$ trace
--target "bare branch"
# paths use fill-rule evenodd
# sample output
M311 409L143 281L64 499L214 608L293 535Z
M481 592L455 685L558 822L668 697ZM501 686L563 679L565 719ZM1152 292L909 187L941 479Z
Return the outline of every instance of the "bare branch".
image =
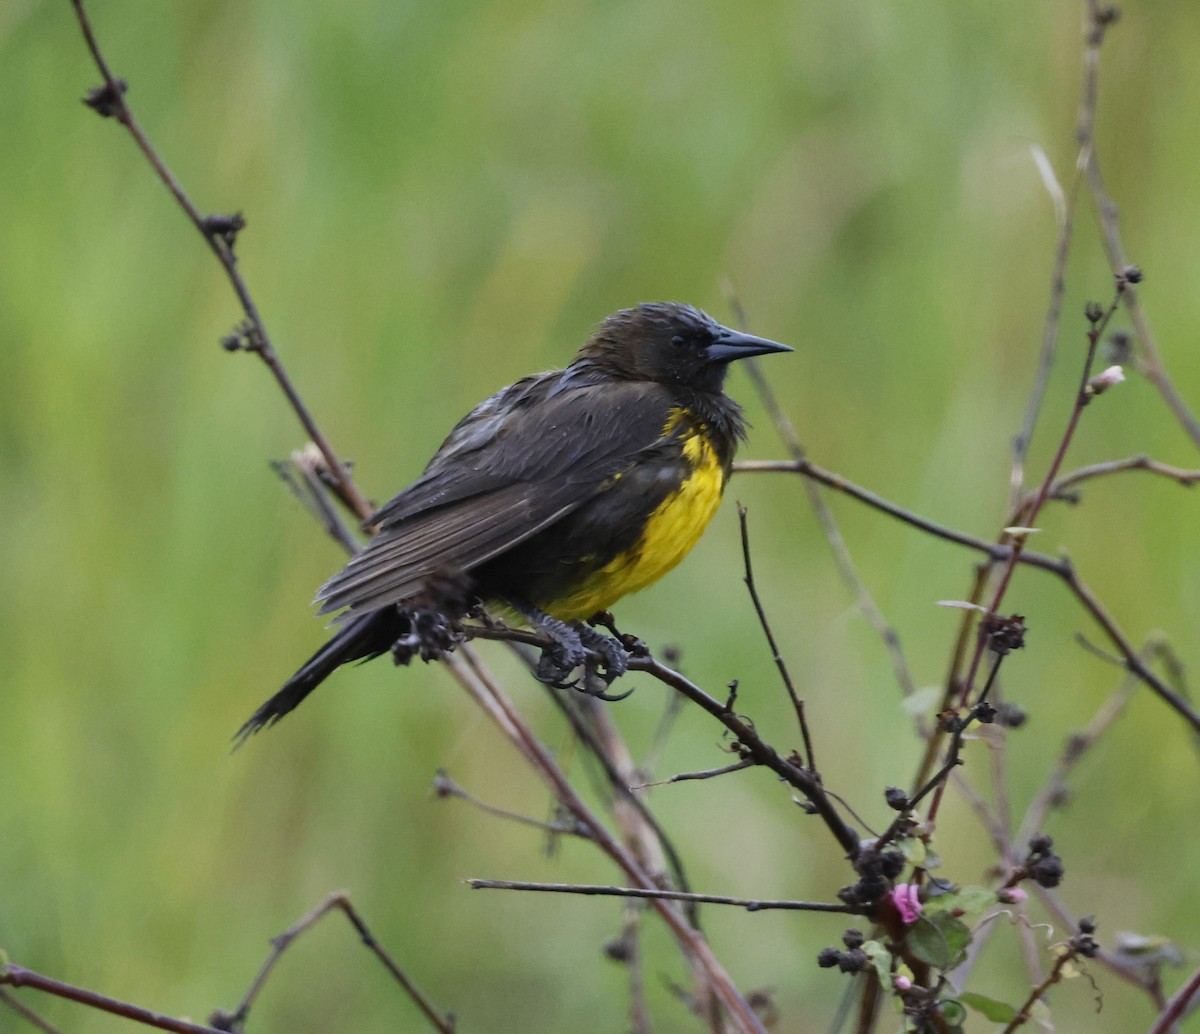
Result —
M146 1026L179 1034L222 1034L221 1030L168 1016L142 1007L66 983L11 963L6 963L0 969L0 985L30 988L79 1003L93 1009L132 1020Z
M804 742L808 769L816 771L815 755L806 718L804 702L798 694L772 631L754 581L746 508L739 502L737 506L741 536L744 567L744 579L760 624L768 643L775 664L791 700Z
M1079 468L1060 477L1050 485L1049 498L1077 502L1077 497L1071 491L1075 486L1092 479L1128 471L1144 471L1173 480L1182 486L1190 488L1200 480L1200 470L1182 468L1153 460L1144 454L1128 458L1098 463Z
M861 577L831 509L819 488L806 478L802 483L810 505L821 526L842 579L856 599L860 611L882 639L903 695L910 696L916 688L896 630L887 620ZM778 400L757 359L750 358L745 366L786 450L796 462L805 460L806 450L792 423ZM745 311L731 281L725 280L724 287L726 296L735 313L738 324L745 330L748 323Z
M424 994L377 941L345 892L334 892L320 905L272 940L272 951L236 1009L230 1013L219 1011L210 1019L220 1031L241 1031L253 1005L280 959L293 942L331 912L340 911L355 929L363 943L382 963L414 1002L433 1027L442 1034L454 1034L455 1020L453 1014L441 1015Z
M1200 995L1200 967L1191 975L1168 1002L1149 1030L1147 1034L1170 1034L1176 1024L1195 1009Z
M492 889L573 894L589 896L609 896L682 901L737 906L751 912L771 910L786 910L858 914L857 910L845 904L786 900L754 899L656 889L633 888L601 885L507 881L471 878L464 881L474 889Z
M573 835L589 840L588 831L573 822L548 822L510 811L488 803L471 794L454 781L444 770L439 770L434 779L434 794L440 798L456 798L466 802L484 813L516 823L530 826L553 835Z
M756 763L748 760L744 760L719 768L701 771L678 774L667 779L638 785L630 788L637 790L668 785L685 781L698 780L705 780L754 767Z
M1115 276L1128 265L1120 235L1118 207L1108 192L1101 172L1094 134L1095 113L1099 87L1099 67L1101 47L1112 18L1097 0L1087 0L1088 33L1084 64L1083 109L1091 113L1088 119L1081 119L1078 132L1084 171L1088 181L1110 267ZM1166 370L1165 364L1135 289L1126 292L1124 301L1143 352L1141 371L1159 392L1164 401L1193 443L1200 447L1200 424L1178 391Z
M464 645L458 653L447 656L446 666L464 688L483 708L527 759L535 771L569 812L590 831L592 838L633 883L644 889L657 890L652 881L628 850L618 843L575 791L544 746L538 741L489 671L481 665L469 646ZM689 957L707 971L711 987L739 1029L749 1034L766 1034L760 1020L740 993L703 938L684 918L680 911L664 900L654 900L653 906Z
M0 1003L8 1008L44 1034L62 1034L61 1030L50 1023L33 1010L28 1007L16 997L0 987Z
M229 349L255 352L272 373L308 436L321 452L342 496L361 520L366 520L374 509L359 492L294 386L271 342L257 307L239 270L234 248L236 233L245 225L240 216L203 216L152 145L137 121L125 98L127 84L114 76L100 48L82 0L71 0L90 52L104 81L104 85L88 97L87 104L102 115L114 118L129 131L139 149L220 262L240 304L247 322L245 328L225 340Z
M788 472L811 478L852 497L879 511L945 540L983 553L993 562L1015 562L1053 573L1065 583L1119 651L1126 667L1141 679L1195 730L1200 734L1200 716L1187 700L1151 671L1139 658L1127 637L1067 560L988 541L933 522L808 461L777 460L773 461L748 461L735 465L735 469L747 472ZM976 579L973 601L978 601L986 571L981 570ZM969 679L957 682L960 690L969 684ZM960 636L960 647L965 646L966 640ZM958 671L957 661L951 671ZM922 774L917 781L925 781Z

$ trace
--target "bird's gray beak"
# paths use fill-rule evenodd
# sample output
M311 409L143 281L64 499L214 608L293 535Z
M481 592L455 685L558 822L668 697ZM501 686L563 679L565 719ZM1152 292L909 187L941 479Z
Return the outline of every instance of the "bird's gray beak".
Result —
M777 352L790 352L795 350L789 346L766 339L739 332L722 326L707 349L708 362L725 363L754 356Z

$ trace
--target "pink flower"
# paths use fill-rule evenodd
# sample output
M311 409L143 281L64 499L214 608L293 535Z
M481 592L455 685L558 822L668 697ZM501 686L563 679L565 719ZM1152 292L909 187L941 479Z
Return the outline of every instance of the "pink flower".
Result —
M1015 887L1003 888L998 892L997 897L1002 903L1015 904L1025 901L1028 897L1028 893L1022 888L1014 886Z
M922 912L922 907L919 897L919 887L915 884L899 884L891 891L891 898L900 915L902 920L906 925L915 922Z
M894 978L893 983L896 988L901 991L909 990L912 986L912 980L908 977L903 975L899 975Z

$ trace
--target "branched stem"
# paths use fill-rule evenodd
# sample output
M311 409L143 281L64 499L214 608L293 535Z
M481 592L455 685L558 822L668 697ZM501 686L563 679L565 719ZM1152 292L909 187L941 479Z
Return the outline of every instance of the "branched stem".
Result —
M442 1034L455 1034L455 1019L453 1014L441 1014L375 938L345 892L334 892L321 904L273 939L271 952L235 1010L231 1013L219 1012L211 1018L220 1031L240 1032L243 1028L249 1012L278 962L293 942L331 912L340 911L354 928L364 945L376 956L414 1002L431 1025Z
M113 74L96 38L83 0L71 0L88 48L105 84L89 98L89 105L100 114L114 118L129 131L139 149L222 265L247 321L244 330L228 339L234 348L255 352L269 369L310 439L321 452L342 497L364 522L374 510L357 488L303 401L272 344L256 304L240 271L234 249L235 234L245 225L240 216L208 217L202 215L145 134L125 99L127 84Z

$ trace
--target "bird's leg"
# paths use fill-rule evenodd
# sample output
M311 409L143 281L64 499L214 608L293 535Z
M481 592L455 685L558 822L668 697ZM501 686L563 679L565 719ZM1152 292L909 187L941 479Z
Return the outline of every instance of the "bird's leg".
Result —
M575 685L566 681L569 674L586 661L586 653L578 628L572 624L552 617L539 609L523 601L508 598L506 602L523 617L534 630L547 636L553 642L542 650L535 673L537 679L556 688L570 688Z
M621 632L615 624L615 618L611 611L605 610L598 613L586 620L590 626L601 626L607 629L615 640L624 650L629 658L635 656L642 657L649 656L649 650L645 643L635 635Z
M590 626L580 624L579 634L582 645L596 653L603 660L604 672L600 677L606 686L625 673L628 668L629 653L621 641L604 635Z

